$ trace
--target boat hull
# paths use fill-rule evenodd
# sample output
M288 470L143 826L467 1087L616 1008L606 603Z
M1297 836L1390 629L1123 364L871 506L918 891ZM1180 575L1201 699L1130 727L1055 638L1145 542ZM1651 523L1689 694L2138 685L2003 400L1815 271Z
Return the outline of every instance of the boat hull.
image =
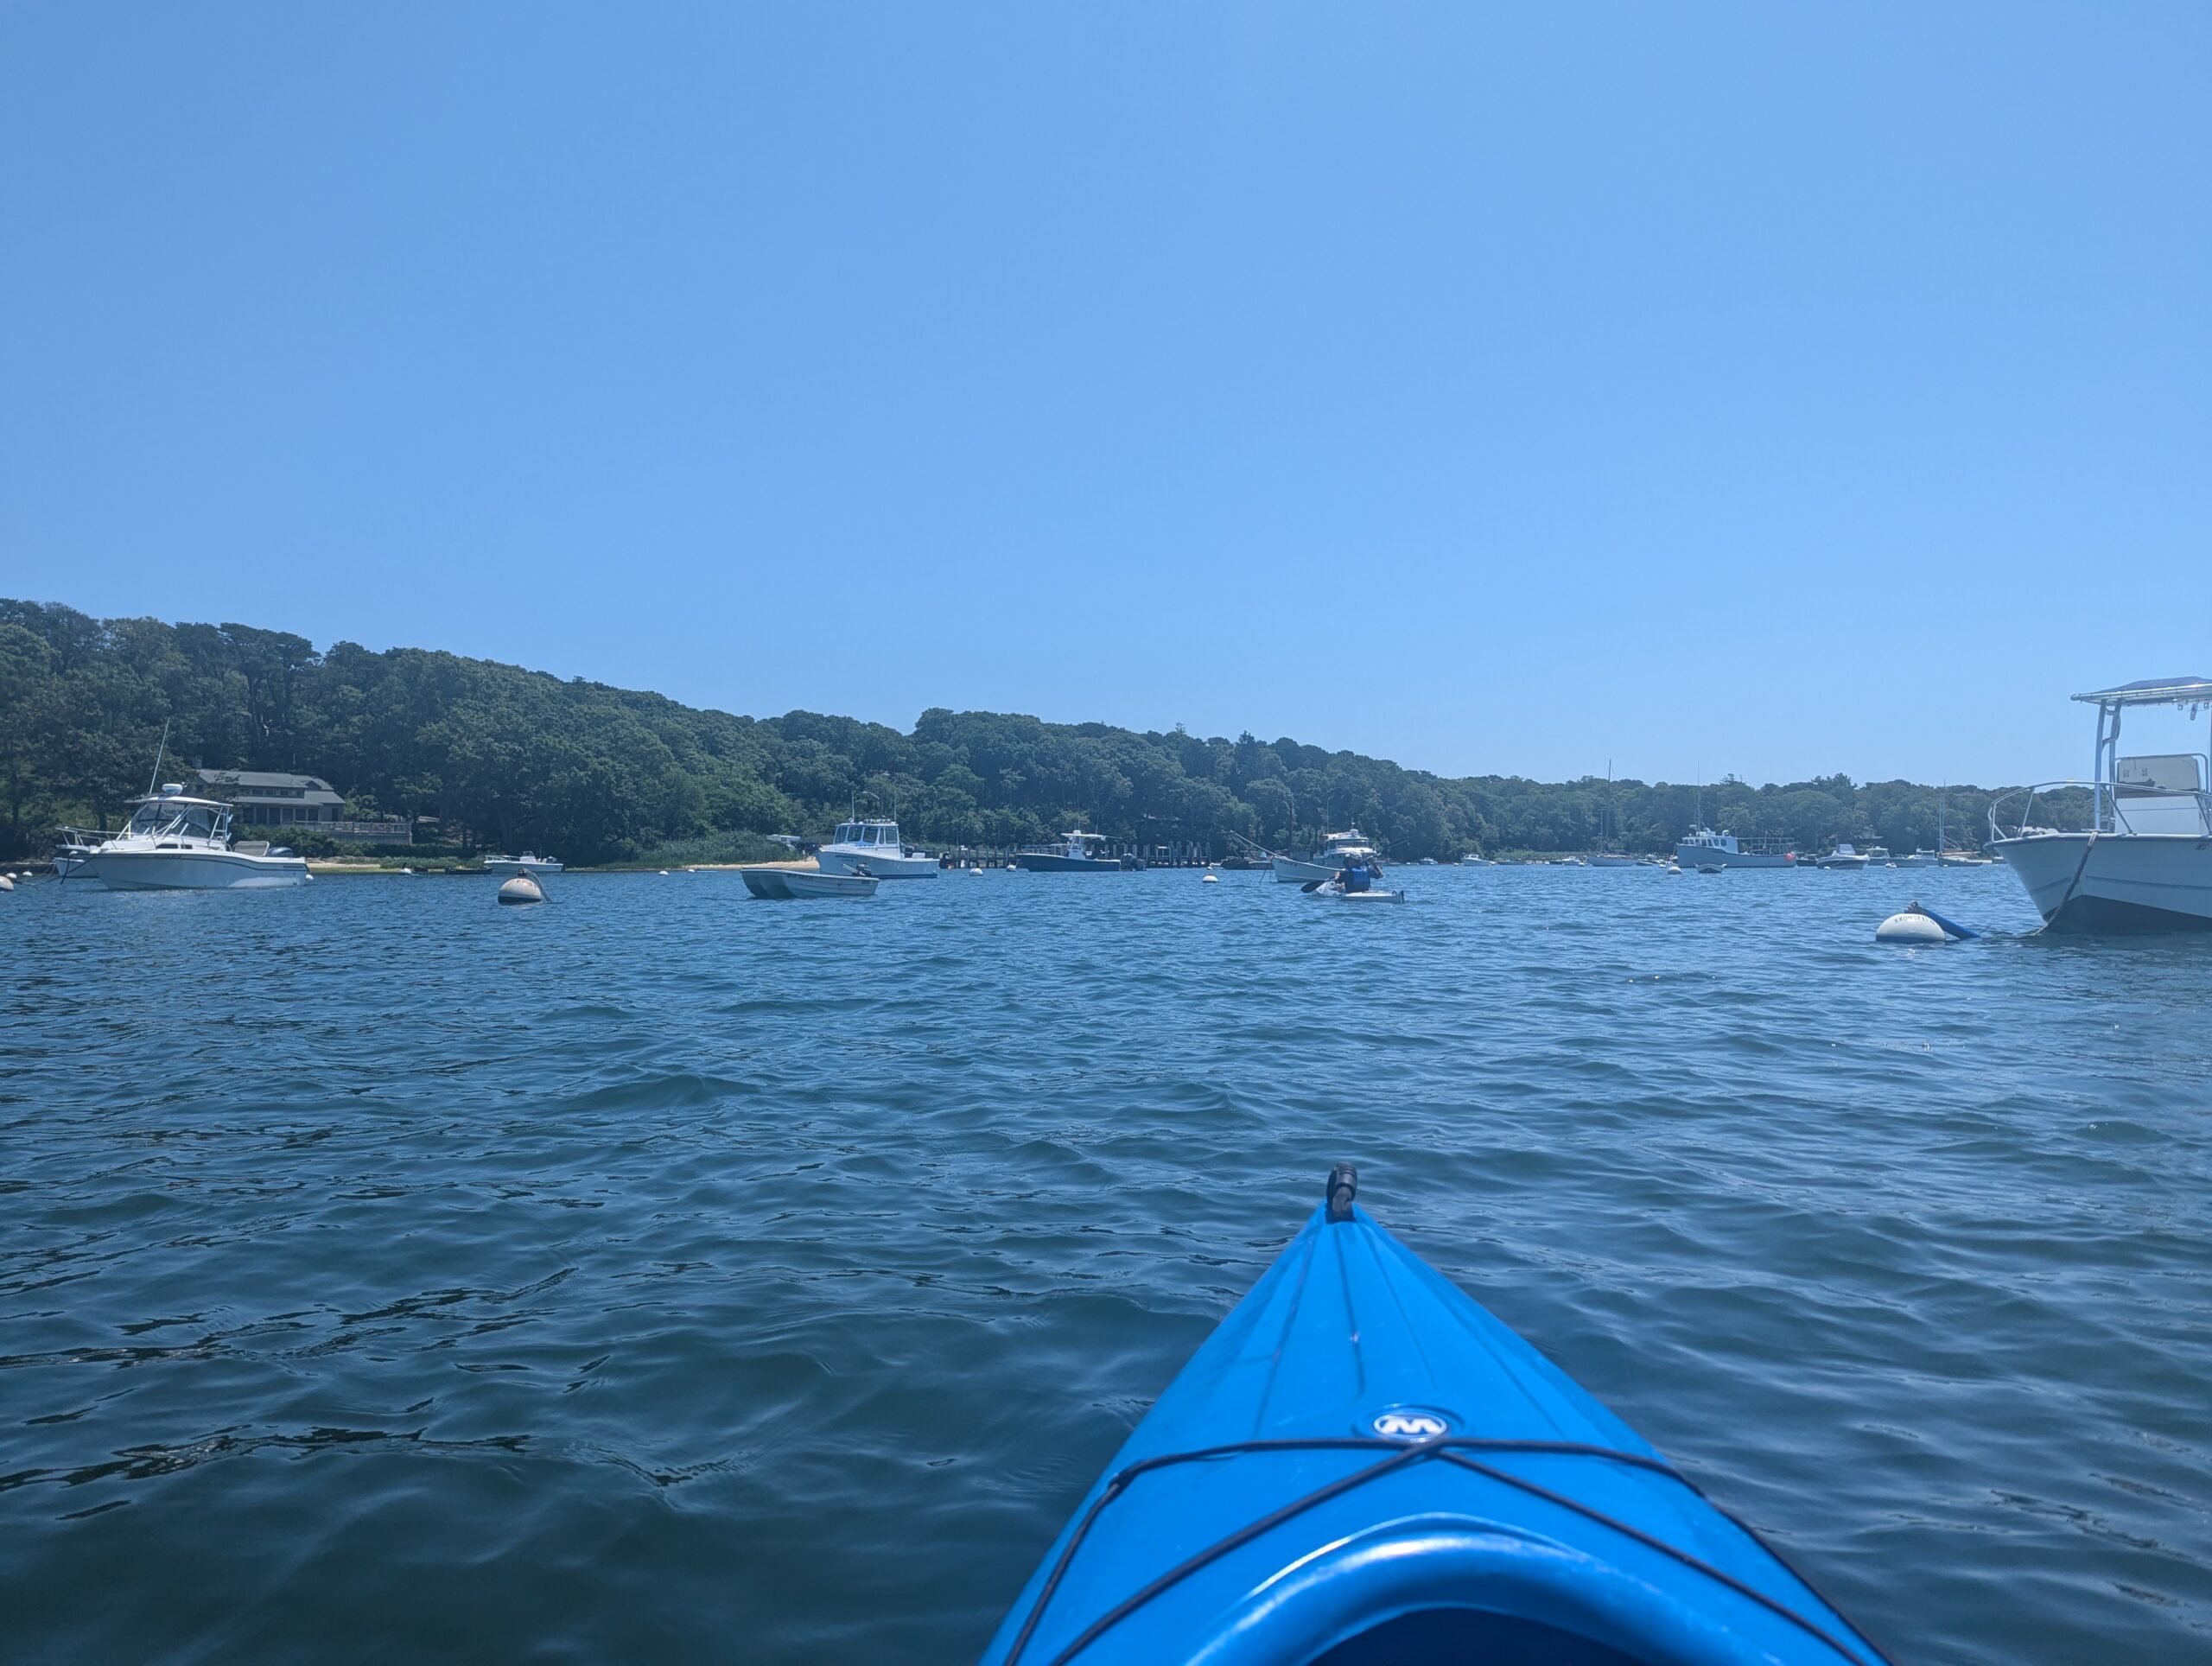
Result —
M942 870L937 856L926 855L887 855L887 849L845 849L831 846L819 849L815 858L823 873L851 875L855 863L866 866L869 875L879 880L938 878Z
M1734 852L1682 842L1675 847L1677 862L1701 867L1709 865L1727 868L1788 868L1796 866L1794 856L1787 854Z
M168 890L277 888L303 884L309 876L304 858L257 856L220 851L159 852L102 850L86 857L72 873L72 878L96 880L111 890Z
M875 876L786 869L780 877L787 893L794 900L870 897L875 893L879 881Z
M483 871L487 874L531 875L548 874L559 874L564 871L564 863L555 859L525 861L517 858L493 857L486 860Z
M1019 852L1014 859L1020 868L1028 871L1048 873L1103 873L1127 871L1123 864L1117 859L1081 858L1046 852Z
M1992 848L2016 872L2049 931L2063 933L2114 934L2173 931L2212 931L2212 841L2185 834L2104 835L2053 833L1999 840Z
M1041 1563L983 1656L988 1666L1205 1661L1210 1666L1298 1666L1319 1660L1505 1659L1573 1663L1873 1665L1881 1655L1751 1533L1712 1505L1624 1422L1345 1199L1338 1214L1319 1211L1160 1396Z
M1303 884L1308 881L1333 880L1344 864L1341 862L1318 862L1277 855L1273 862L1274 877L1279 882ZM1381 862L1367 858L1371 866L1381 867Z

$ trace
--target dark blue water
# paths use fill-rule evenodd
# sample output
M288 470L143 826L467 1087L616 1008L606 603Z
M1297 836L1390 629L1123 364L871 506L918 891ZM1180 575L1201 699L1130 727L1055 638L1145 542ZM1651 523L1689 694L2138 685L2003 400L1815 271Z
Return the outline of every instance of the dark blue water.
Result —
M1769 1536L1904 1662L2183 1660L2212 1655L2212 942L1999 940L1913 953L1877 947L1872 925L1913 893L1968 922L2021 931L2034 923L2006 871L1868 875L1405 869L1408 906L1356 911L1247 875L944 876L855 903L753 903L733 874L563 878L542 909L499 909L488 880L345 878L278 893L119 895L37 882L0 899L0 1620L10 1659L966 1658L1130 1424L1306 1213L1331 1159L1357 1159L1370 1209Z

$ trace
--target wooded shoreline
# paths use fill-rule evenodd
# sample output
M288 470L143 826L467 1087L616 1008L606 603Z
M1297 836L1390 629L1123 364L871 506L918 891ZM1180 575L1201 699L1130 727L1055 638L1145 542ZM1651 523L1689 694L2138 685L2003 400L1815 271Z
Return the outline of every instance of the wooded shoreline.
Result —
M143 792L165 724L175 766L311 772L334 784L351 817L406 817L422 844L376 854L425 866L488 850L545 850L574 865L697 866L781 858L770 834L821 838L853 809L897 818L907 840L933 849L1040 844L1075 826L1143 846L1247 837L1279 850L1312 848L1328 831L1357 825L1393 860L1452 860L1471 850L1572 853L1608 843L1631 853L1666 851L1696 820L1813 852L1843 840L1907 851L1935 845L1940 822L1954 845L1978 842L1993 790L1824 776L1765 786L1440 776L1389 761L1243 733L1234 740L982 712L924 711L912 731L804 711L756 719L440 651L330 646L259 626L95 619L60 605L0 601L0 855L44 855L56 824L112 825ZM355 854L308 830L283 829L285 841L316 860Z

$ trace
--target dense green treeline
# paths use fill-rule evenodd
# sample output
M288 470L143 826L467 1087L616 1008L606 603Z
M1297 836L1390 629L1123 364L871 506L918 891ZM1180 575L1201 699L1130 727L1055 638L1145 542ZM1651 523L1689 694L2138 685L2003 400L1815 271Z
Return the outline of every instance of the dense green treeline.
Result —
M1469 849L1567 851L1595 848L1606 827L1620 849L1659 851L1689 827L1700 803L1696 788L1592 779L1553 785L1502 776L1453 779L1284 740L1203 738L986 713L924 712L912 732L808 712L762 720L688 708L662 697L422 649L371 651L344 641L320 652L302 637L245 626L93 619L64 607L0 600L0 841L16 855L42 853L58 822L111 825L144 786L165 721L181 765L306 772L331 780L356 816L437 817L442 835L465 845L532 846L582 863L631 858L670 843L734 830L823 837L857 794L864 810L895 814L909 837L936 845L1029 843L1077 824L1126 841L1213 841L1231 833L1289 848L1356 823L1396 859L1451 858ZM1911 850L1936 842L1938 791L1900 781L1857 785L1841 775L1757 789L1732 781L1702 790L1702 810L1711 823L1816 850L1844 838ZM1954 786L1948 804L1952 843L1979 839L1989 792Z

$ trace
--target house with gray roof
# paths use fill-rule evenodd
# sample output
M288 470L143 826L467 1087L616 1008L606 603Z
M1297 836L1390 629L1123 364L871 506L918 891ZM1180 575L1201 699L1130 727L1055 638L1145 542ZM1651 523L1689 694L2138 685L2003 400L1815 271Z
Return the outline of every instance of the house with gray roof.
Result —
M299 827L316 829L339 839L372 844L412 844L414 838L412 821L404 817L367 821L345 819L344 798L323 779L304 774L235 770L202 770L194 773L195 790L201 795L235 805L235 822L241 827L269 828Z
M331 823L343 818L344 799L326 780L310 775L250 771L200 771L194 777L200 795L230 803L236 807L236 822L257 826Z

